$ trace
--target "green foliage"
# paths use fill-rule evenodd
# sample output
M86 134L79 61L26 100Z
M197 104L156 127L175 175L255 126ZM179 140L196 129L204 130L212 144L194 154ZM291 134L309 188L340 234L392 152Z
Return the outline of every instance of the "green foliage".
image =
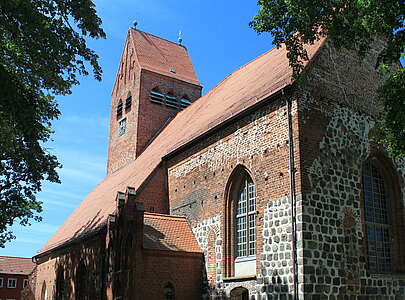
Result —
M405 69L401 68L390 75L389 79L378 89L378 99L382 105L381 112L382 120L377 125L377 140L383 143L394 156L405 158Z
M402 0L258 0L260 8L258 13L250 24L258 33L269 32L274 36L274 43L278 45L285 43L288 53L288 57L296 78L303 71L303 61L308 60L307 53L303 46L325 36L331 40L337 48L341 47L355 51L362 57L367 54L373 41L376 37L381 38L386 42L385 48L379 53L376 67L386 71L392 65L397 63L405 49L405 34L404 21L405 5ZM404 147L397 148L403 141L394 142L394 138L403 137L405 123L394 123L387 119L383 119L380 128L379 142L384 142L390 152L397 156L405 156ZM384 106L382 118L392 117L390 105L398 104L395 99L388 99L394 94L388 93L384 95L380 94L379 98ZM401 110L394 116L405 115L403 103L395 107ZM393 82L383 85L393 87ZM390 79L402 77L395 75ZM398 71L399 74L404 71Z
M35 194L41 191L42 181L60 182L56 169L61 166L54 155L50 154L44 145L52 137L51 121L59 117L60 112L54 100L54 94L70 94L72 86L78 84L77 75L88 75L86 64L91 66L96 79L100 80L102 71L98 63L98 56L87 46L85 38L105 38L105 34L100 27L101 21L96 14L92 0L0 0L0 163L0 246L14 237L9 227L17 220L23 225L28 225L30 219L40 220L38 213L42 212L41 202L36 199Z

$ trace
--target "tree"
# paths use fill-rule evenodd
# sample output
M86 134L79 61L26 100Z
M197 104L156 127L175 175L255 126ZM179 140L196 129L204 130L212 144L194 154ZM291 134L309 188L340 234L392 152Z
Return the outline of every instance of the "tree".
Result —
M54 97L71 93L72 86L78 84L77 75L88 75L87 68L91 65L96 80L101 80L102 71L98 63L98 56L87 46L86 37L95 38L105 38L105 34L101 27L101 21L97 15L92 0L0 0L0 176L0 246L4 247L5 242L15 237L9 227L17 220L23 225L28 225L31 219L41 220L42 203L35 196L41 189L43 181L60 182L56 169L61 166L56 157L49 152L44 144L52 138L51 122L61 115Z
M377 141L384 144L390 153L397 157L405 158L405 76L403 67L397 67L398 62L405 49L405 36L404 25L405 5L402 0L313 0L309 1L297 0L258 0L259 11L250 24L258 33L269 32L274 36L274 42L277 46L284 42L288 51L288 56L295 78L303 71L303 61L309 59L303 46L325 36L329 38L337 48L343 47L347 49L356 51L362 58L367 54L373 41L376 37L383 38L386 43L385 48L379 53L376 67L383 71L394 65L396 70L390 74L389 78L377 92L381 104L380 121L377 125Z

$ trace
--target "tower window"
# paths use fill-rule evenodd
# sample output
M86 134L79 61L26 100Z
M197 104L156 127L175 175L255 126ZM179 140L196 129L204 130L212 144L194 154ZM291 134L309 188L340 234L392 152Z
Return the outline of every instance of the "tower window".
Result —
M150 93L150 101L153 103L160 104L164 104L165 97L164 94L160 93L158 89L156 88L154 88Z
M128 96L126 99L125 104L125 110L127 111L131 109L132 103L132 96Z
M178 108L179 104L179 100L171 93L170 93L166 95L166 106L173 108Z
M120 99L117 106L116 110L117 118L121 117L122 116L123 108L123 104L121 99Z
M191 104L193 103L189 100L189 99L187 95L182 95L184 96L180 99L181 107L181 108L185 108Z
M118 132L119 136L121 136L125 134L126 128L126 118L125 118L119 121L119 128Z
M189 100L189 97L185 95L184 94L182 98L178 98L174 96L173 92L170 92L166 94L161 93L157 88L155 88L151 90L150 95L150 101L153 103L158 104L162 104L168 107L176 109L183 109L193 103Z

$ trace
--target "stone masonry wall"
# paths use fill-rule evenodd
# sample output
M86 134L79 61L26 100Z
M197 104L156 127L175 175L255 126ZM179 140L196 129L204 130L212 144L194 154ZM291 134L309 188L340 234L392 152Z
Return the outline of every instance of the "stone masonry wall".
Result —
M301 284L300 289L305 299L405 299L405 273L400 274L399 269L405 272L402 254L397 253L399 248L393 245L392 254L397 257L395 265L396 271L390 274L371 274L367 267L367 247L364 225L361 173L363 164L370 156L377 155L384 158L387 168L393 168L394 177L398 179L400 193L392 200L397 208L393 213L396 222L393 229L397 244L404 244L404 226L395 229L404 217L405 200L404 195L404 176L405 162L389 158L384 150L371 142L377 107L374 101L375 91L382 79L375 70L375 56L370 56L362 61L350 52L336 50L328 43L312 64L305 84L296 96L299 100L301 166L303 195L297 206L304 208L297 217L302 219L302 240L299 244L302 256L299 260Z
M247 288L254 299L264 299L273 295L284 297L291 296L292 290L291 220L291 212L289 204L288 147L288 130L285 97L267 105L216 133L173 158L168 163L169 193L170 209L173 214L186 215L190 221L197 240L204 252L209 282L206 293L220 297L229 296L232 289L241 286ZM257 230L256 277L238 279L228 278L225 270L224 261L230 259L225 253L225 196L225 189L232 173L238 165L243 165L250 171L255 184L257 213ZM294 131L297 132L296 103L293 107ZM299 162L297 136L293 138L297 145L295 159ZM210 267L213 258L215 258L215 268ZM299 169L296 176L299 178ZM211 238L214 233L215 239ZM215 245L209 244L214 241Z

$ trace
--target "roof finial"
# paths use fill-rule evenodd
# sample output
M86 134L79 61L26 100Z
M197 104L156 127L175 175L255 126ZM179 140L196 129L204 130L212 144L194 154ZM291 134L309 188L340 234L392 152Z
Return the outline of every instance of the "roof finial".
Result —
M180 29L178 36L178 44L181 45L183 40L182 37L182 32Z
M139 21L135 20L134 19L132 28L135 29L136 29L137 24L138 26L138 22Z

